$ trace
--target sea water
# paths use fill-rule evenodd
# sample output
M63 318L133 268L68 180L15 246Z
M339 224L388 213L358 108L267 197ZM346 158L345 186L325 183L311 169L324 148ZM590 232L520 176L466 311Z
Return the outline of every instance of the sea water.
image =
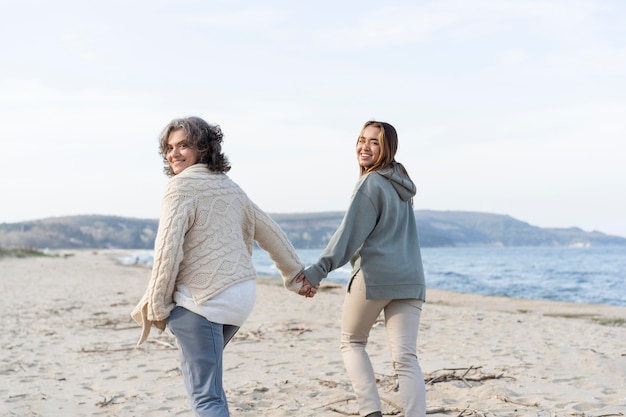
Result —
M561 247L533 247L455 248L421 248L427 287L459 292L498 296L626 306L626 247L565 248ZM259 249L254 249L253 260L259 274L280 277L268 254ZM350 268L349 264L329 274L328 281L346 284L350 277ZM306 265L316 262L322 250L297 250L298 254Z
M535 247L455 248L422 248L421 254L428 288L495 296L626 306L626 247L595 247L587 248ZM256 247L253 253L253 261L259 275L279 278L278 271L266 252ZM350 265L348 264L330 273L326 281L346 284L350 278ZM296 250L300 258L307 266L315 262L323 250ZM152 263L152 253L140 253L126 259L126 263Z

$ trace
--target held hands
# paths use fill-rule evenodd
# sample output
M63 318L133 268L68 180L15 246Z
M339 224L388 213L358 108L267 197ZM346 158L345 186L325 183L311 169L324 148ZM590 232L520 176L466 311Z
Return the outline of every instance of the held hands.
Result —
M303 273L302 273L296 278L296 282L303 282L302 286L298 293L298 294L303 296L307 298L311 298L315 296L319 287L319 284L315 286L311 284Z

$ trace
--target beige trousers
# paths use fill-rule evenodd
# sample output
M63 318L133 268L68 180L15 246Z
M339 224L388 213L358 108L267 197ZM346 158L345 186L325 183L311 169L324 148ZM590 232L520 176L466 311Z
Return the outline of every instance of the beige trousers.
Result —
M365 300L365 286L362 274L360 270L352 280L344 302L342 317L341 351L346 369L356 395L360 414L364 416L376 411L382 411L382 405L376 385L376 377L369 356L365 350L371 328L381 312L384 312L385 328L395 371L398 377L399 388L405 417L424 417L426 414L424 378L417 357L416 349L419 325L423 301L415 299Z

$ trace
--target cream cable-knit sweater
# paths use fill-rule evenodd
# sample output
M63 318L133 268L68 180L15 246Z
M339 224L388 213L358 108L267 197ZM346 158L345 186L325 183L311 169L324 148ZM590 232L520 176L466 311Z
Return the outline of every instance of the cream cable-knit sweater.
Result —
M293 247L278 225L249 199L242 189L225 174L211 172L205 164L195 164L173 177L166 186L155 246L152 274L146 292L131 314L137 323L144 327L138 345L146 340L152 325L161 330L165 330L165 321L174 307L173 294L177 284L182 283L189 289L196 304L200 304L232 285L247 280L256 279L256 272L251 259L254 241L269 254L280 272L286 288L297 292L303 284L294 281L304 268Z

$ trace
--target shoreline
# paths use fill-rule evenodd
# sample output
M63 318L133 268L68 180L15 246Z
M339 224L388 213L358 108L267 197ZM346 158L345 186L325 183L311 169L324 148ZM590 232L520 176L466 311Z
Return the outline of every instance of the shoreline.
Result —
M154 329L145 345L135 346L141 330L128 315L145 290L150 272L148 267L120 265L115 258L130 251L94 250L86 251L64 251L72 256L0 259L0 281L6 302L2 304L5 333L1 346L0 415L62 416L67 415L118 416L140 415L163 416L190 415L179 367L174 339L168 331L159 335ZM420 327L418 357L427 381L427 409L435 416L480 415L618 415L626 410L626 307L618 306L496 297L429 289ZM340 284L323 284L316 298L305 299L285 290L279 278L258 277L257 300L253 313L225 351L224 380L232 416L343 416L357 411L338 347L341 309L345 287ZM382 323L373 328L367 348L379 377L385 415L398 415L397 396L390 357Z
M590 256L577 257L571 260L579 259L580 265L572 265L565 267L562 261L554 266L545 253L538 259L533 272L525 266L527 262L519 262L519 256L508 255L498 261L490 257L495 254L490 252L482 253L494 248L474 248L482 252L469 257L463 253L469 248L449 248L464 259L454 263L455 256L448 255L441 257L440 248L434 248L439 254L432 256L424 256L424 266L427 273L426 279L429 290L438 290L517 299L542 300L583 304L602 304L626 307L626 289L619 285L617 278L626 273L623 254L611 253L609 257L595 263L594 267L601 268L594 274L584 259ZM271 260L263 250L255 250L253 257L258 274L280 278ZM324 282L346 284L350 274L349 264L332 273ZM125 262L152 263L150 252L135 251ZM310 250L297 250L305 264L317 261L318 253L312 255ZM467 263L474 256L486 257L487 262L477 269ZM520 250L527 251L533 247L499 248L510 254ZM507 278L498 284L499 278L494 280L491 276L498 277L511 274L518 274L518 280ZM551 274L562 277L554 281L550 275L540 272L555 269ZM604 266L616 263L612 273L607 272ZM534 279L525 281L526 274L536 275ZM451 280L441 279L447 274L454 276ZM575 282L580 282L575 289L570 286ZM449 262L453 262L449 266L441 267ZM515 282L525 282L526 285L520 285ZM551 248L551 250L562 250L562 248ZM502 265L510 265L510 270Z

